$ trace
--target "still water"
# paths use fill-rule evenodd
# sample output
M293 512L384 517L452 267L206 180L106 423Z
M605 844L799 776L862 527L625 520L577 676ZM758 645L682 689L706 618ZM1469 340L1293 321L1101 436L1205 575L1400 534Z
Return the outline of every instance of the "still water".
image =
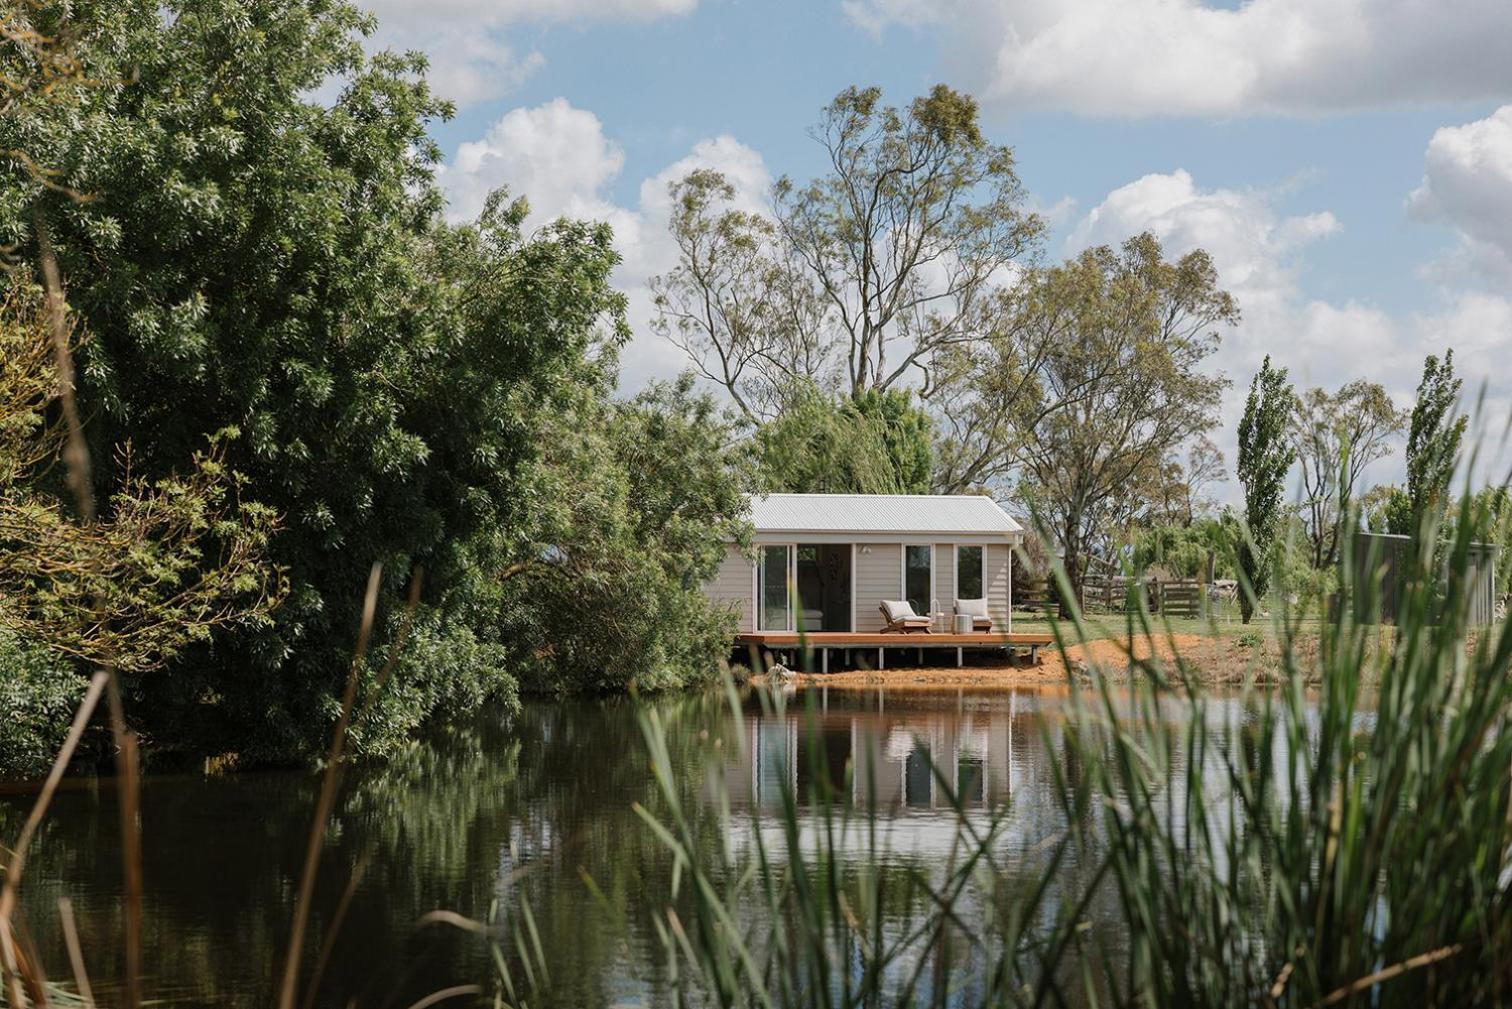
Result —
M389 765L347 777L322 857L307 963L314 964L353 874L360 873L325 967L315 1005L405 1006L442 987L477 982L492 990L494 970L486 940L441 924L417 924L427 912L443 908L473 918L508 918L528 903L539 929L554 1005L658 1005L665 992L661 950L649 916L668 903L671 859L631 806L660 807L634 701L619 700L532 704L510 726L486 723L416 747ZM716 770L728 787L736 830L768 829L786 786L804 802L817 770L843 782L847 766L875 769L851 788L871 791L884 824L883 863L943 859L956 827L939 778L951 781L967 806L984 811L1011 801L1014 839L1026 847L1061 828L1053 775L1065 697L1057 692L828 692L792 698L779 715L749 699L737 717L721 695L681 696L654 701L676 766L696 805ZM149 777L142 790L147 996L162 1004L259 1007L273 1004L318 780L308 773ZM60 896L71 899L97 991L119 976L122 880L116 800L109 782L71 782L33 847L23 894L24 911L52 977L68 974L57 909ZM0 795L0 836L14 837L31 799Z

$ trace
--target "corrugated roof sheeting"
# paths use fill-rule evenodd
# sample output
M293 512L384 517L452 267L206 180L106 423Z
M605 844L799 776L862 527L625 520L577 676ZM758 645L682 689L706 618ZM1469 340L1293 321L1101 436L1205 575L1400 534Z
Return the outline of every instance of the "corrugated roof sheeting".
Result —
M755 531L885 533L1016 533L1023 529L990 498L974 495L794 494L772 494L752 498L752 519Z

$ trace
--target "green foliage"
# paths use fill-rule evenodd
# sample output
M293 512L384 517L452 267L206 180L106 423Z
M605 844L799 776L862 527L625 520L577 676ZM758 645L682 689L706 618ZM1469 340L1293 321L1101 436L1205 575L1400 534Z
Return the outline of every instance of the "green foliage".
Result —
M757 429L752 445L759 489L766 492L829 493L929 493L932 460L930 418L912 403L911 394L900 390L869 390L855 397L836 398L809 382L798 382L786 391L782 413Z
M29 642L8 631L0 630L0 711L5 714L0 720L0 778L37 778L46 774L66 736L75 711L88 683L71 664L34 642Z
M691 375L672 383L656 385L629 402L608 404L589 397L562 416L546 435L548 453L536 539L510 569L499 593L500 633L526 685L539 690L654 690L712 678L728 647L732 616L713 607L701 589L725 555L726 543L747 540L745 485L731 422L721 417L711 397L694 394Z
M1237 474L1245 494L1245 531L1238 541L1238 556L1242 579L1240 604L1243 623L1250 623L1257 601L1266 595L1271 572L1268 557L1275 541L1287 476L1297 456L1287 434L1295 397L1285 369L1273 369L1268 354L1259 372L1253 377L1239 429Z
M1092 545L1098 537L1134 525L1153 507L1150 489L1168 484L1164 463L1174 450L1217 425L1217 404L1228 379L1207 373L1204 364L1220 343L1217 327L1235 322L1239 311L1232 297L1220 288L1210 257L1198 250L1170 263L1152 234L1129 239L1121 248L1098 247L1033 279L1023 310L1051 318L1061 337L1047 350L1039 371L1045 391L1066 405L1026 426L1019 490L1059 544L1074 594L1078 594Z
M434 724L466 724L482 710L503 718L519 708L518 684L508 650L500 641L480 639L470 627L445 613L427 607L416 614L410 633L396 653L392 643L375 656L364 688L372 703L352 727L347 741L355 756L386 756L400 751L406 743ZM375 681L378 667L392 659L395 663L391 679L379 689Z
M1449 501L1450 483L1459 460L1460 445L1468 422L1467 416L1454 416L1463 382L1454 376L1452 361L1453 351L1448 350L1441 363L1434 354L1426 357L1410 421L1406 453L1407 484L1405 498L1394 498L1386 508L1387 531L1399 534L1410 534L1421 527L1426 517L1439 511Z
M1237 647L1248 650L1253 649L1257 649L1263 646L1264 640L1263 636L1257 631L1251 630L1247 630L1242 632L1235 637L1234 642Z
M99 198L76 204L14 167L0 201L0 239L33 254L30 207L46 206L69 298L89 339L81 350L80 399L88 416L100 499L113 499L129 484L125 467L105 465L115 444L133 444L132 477L155 487L224 427L241 429L220 463L248 477L250 494L285 519L269 549L290 578L290 594L270 628L203 648L132 690L133 714L150 734L273 760L309 754L326 733L355 632L366 570L376 560L385 562L384 604L390 606L412 565L423 564L438 635L490 641L489 614L457 605L472 583L509 564L533 538L543 426L583 387L604 381L595 358L624 338L623 299L608 286L616 258L607 227L564 223L522 235L525 206L495 198L477 225L447 226L432 171L440 156L427 128L450 109L427 90L419 56L364 55L362 37L372 22L348 3L222 1L147 7L125 0L99 0L77 11L92 77L99 82L53 115L0 125L0 145L48 149L58 184Z
M1136 572L1158 565L1175 577L1206 579L1209 555L1214 559L1214 576L1218 578L1236 578L1236 564L1234 545L1239 540L1240 526L1236 516L1226 509L1216 517L1200 517L1188 525L1169 524L1136 530L1133 542L1133 561Z
M267 560L270 539L278 528L278 515L258 502L243 500L246 478L224 466L225 451L237 431L216 432L207 448L180 462L183 469L151 482L132 471L129 444L117 456L124 478L96 521L81 520L48 474L61 466L62 428L47 419L58 397L59 381L46 314L37 292L22 286L0 301L0 567L0 625L70 660L136 674L158 668L195 642L206 642L217 629L266 627L285 590L281 572Z

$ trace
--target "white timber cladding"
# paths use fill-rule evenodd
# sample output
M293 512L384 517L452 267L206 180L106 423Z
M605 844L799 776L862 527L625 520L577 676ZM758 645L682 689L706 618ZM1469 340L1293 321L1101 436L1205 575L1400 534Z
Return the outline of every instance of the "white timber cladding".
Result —
M901 570L902 566L902 545L898 543L886 544L864 544L856 550L854 575L856 588L855 597L856 622L854 630L858 632L876 632L885 626L879 610L879 603L885 599L894 600L902 598Z
M1011 547L1005 543L987 545L984 550L984 565L983 578L989 613L993 621L994 628L1008 629L1010 621L1010 577Z
M953 619L953 608L956 597L956 545L952 542L934 544L934 575L935 589L940 611L947 615L941 630L951 630L950 624Z
M735 610L739 615L738 632L747 633L755 630L754 612L755 592L754 566L736 544L729 544L718 570L705 587L706 594L715 604Z
M970 495L820 495L776 494L751 498L755 546L772 545L815 544L851 545L852 631L864 633L882 630L879 602L905 598L904 544L931 545L931 599L948 618L958 595L958 549L962 546L983 546L983 585L995 627L1011 630L1011 549L1024 538L1022 527L990 498ZM705 587L709 599L738 613L740 633L758 630L758 580L756 566L735 544L730 544L718 570Z

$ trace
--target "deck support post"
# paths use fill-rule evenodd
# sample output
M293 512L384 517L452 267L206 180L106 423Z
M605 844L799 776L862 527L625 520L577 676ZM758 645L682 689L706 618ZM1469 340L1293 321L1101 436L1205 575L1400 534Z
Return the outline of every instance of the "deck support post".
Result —
M885 646L878 645L878 667L879 671L885 669Z
M821 649L822 655L822 670L826 675L829 671L829 650L827 647Z
M963 649L961 646L957 646L956 650L957 654L957 667L960 668L963 664Z
M923 654L922 647L917 648L917 660L920 666L924 665L923 664Z

